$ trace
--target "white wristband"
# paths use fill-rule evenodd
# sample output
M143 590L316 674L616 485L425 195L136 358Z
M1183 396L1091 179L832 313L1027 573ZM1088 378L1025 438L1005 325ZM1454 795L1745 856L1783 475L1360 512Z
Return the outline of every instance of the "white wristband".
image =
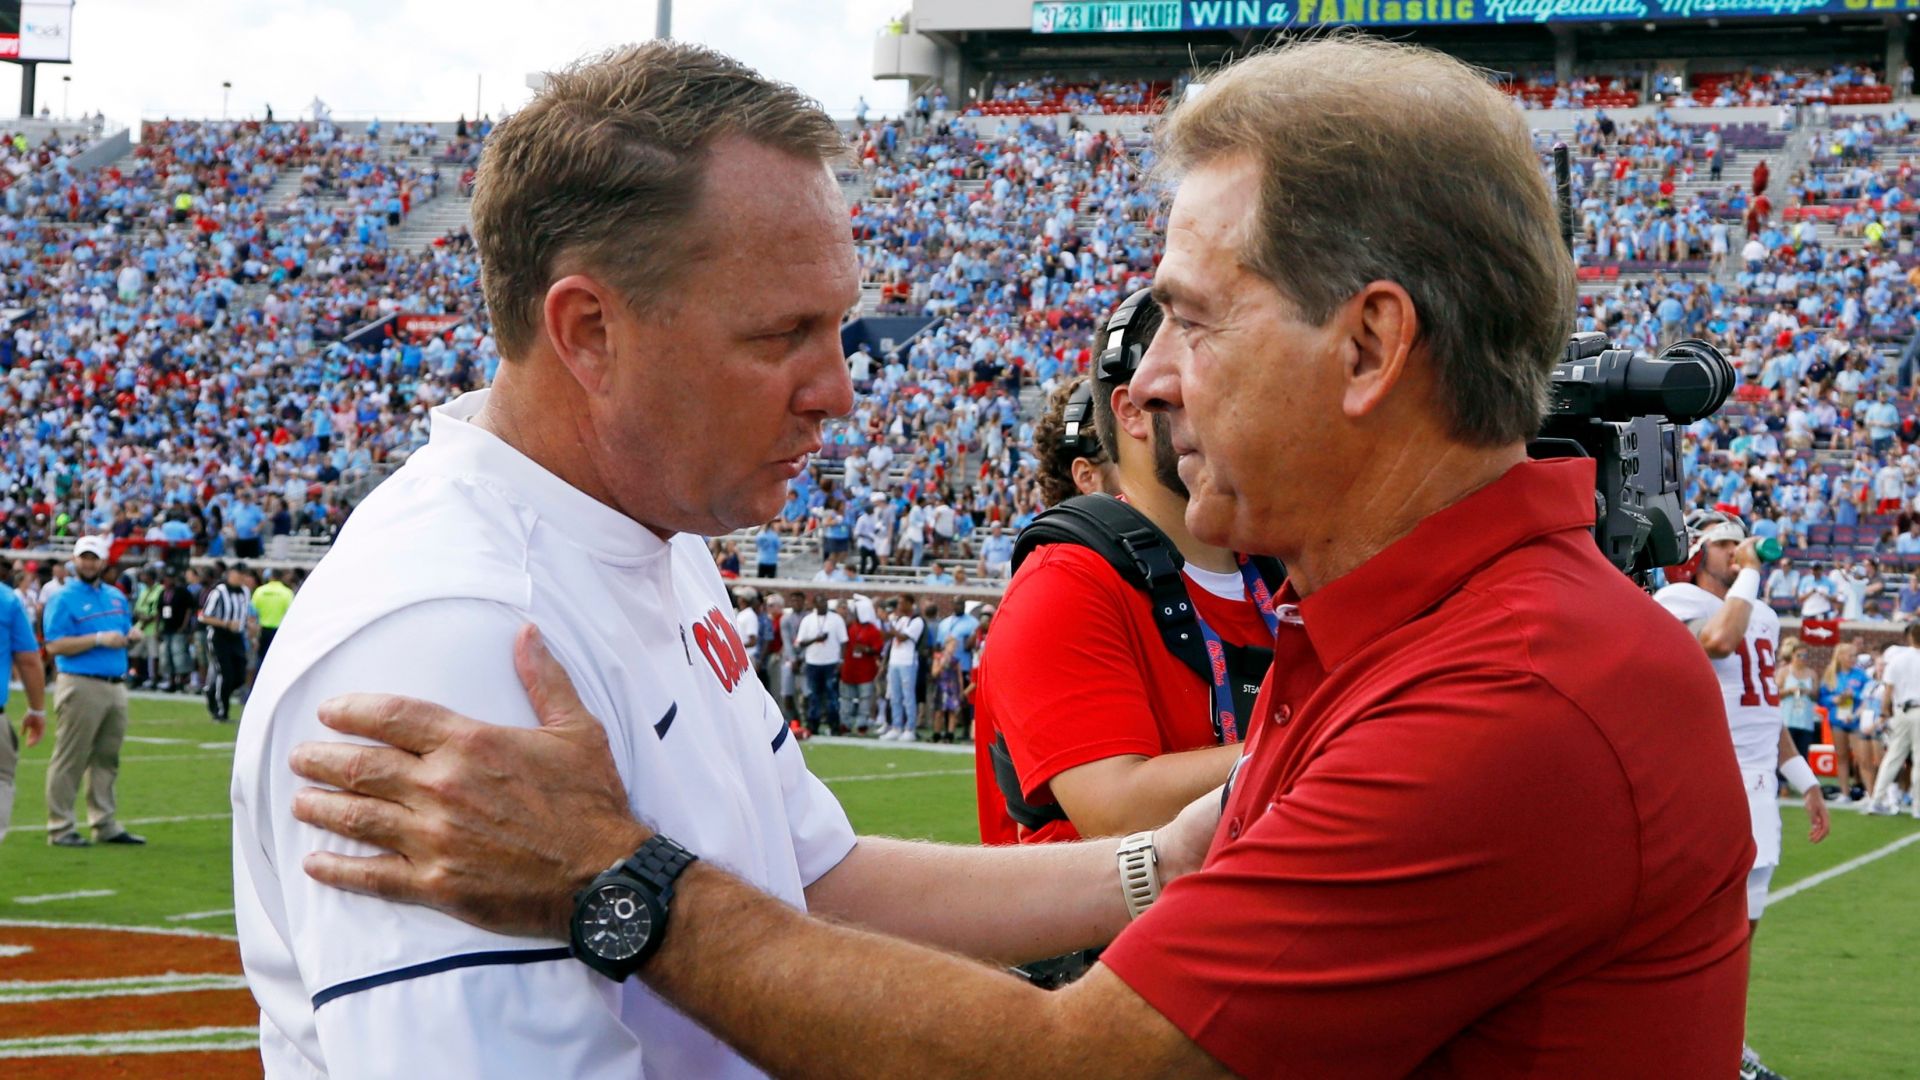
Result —
M1760 585L1760 573L1751 567L1740 570L1734 582L1728 589L1727 597L1743 599L1751 604L1757 603Z
M1818 780L1809 763L1803 757L1797 756L1779 766L1779 771L1793 789L1796 795L1803 795L1818 786Z
M1124 897L1130 920L1138 918L1158 897L1161 887L1153 832L1149 830L1132 834L1122 840L1116 854Z
M28 717L38 717L44 719L46 715L45 709L28 709L25 715Z

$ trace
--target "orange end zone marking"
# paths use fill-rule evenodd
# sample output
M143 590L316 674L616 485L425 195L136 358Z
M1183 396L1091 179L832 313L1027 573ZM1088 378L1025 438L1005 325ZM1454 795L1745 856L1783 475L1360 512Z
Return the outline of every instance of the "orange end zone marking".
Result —
M85 928L64 929L0 924L0 945L30 947L32 951L18 956L0 956L0 981L122 978L159 975L171 972L233 974L242 972L237 942L218 938ZM0 1031L9 1031L3 1022Z
M200 1080L257 1080L264 1075L258 1051L215 1052L194 1051L174 1053L28 1058L8 1062L8 1080L178 1080L184 1076Z

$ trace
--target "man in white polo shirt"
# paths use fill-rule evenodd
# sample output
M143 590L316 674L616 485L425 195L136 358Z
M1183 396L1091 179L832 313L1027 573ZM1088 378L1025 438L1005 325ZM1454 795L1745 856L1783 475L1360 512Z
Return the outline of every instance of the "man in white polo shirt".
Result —
M1920 745L1920 621L1907 625L1904 634L1905 644L1890 646L1883 653L1883 680L1886 697L1886 713L1890 718L1886 754L1880 764L1874 788L1863 812L1871 814L1892 814L1899 810L1892 790L1906 762ZM1911 814L1920 821L1920 793L1908 792L1913 798Z
M806 691L808 697L806 722L811 734L843 734L839 706L839 667L847 637L846 622L840 614L829 609L829 596L823 592L814 595L813 608L800 622L798 641L805 667Z
M294 815L346 796L303 788L288 767L295 745L328 735L322 703L350 691L403 694L528 729L585 704L594 747L571 774L602 799L669 826L678 843L649 844L579 870L654 884L664 906L676 873L697 858L725 866L791 907L984 958L1024 960L1110 940L1126 920L1114 845L1088 850L1079 875L1030 859L976 866L980 851L912 855L903 842L855 838L838 803L808 771L776 707L753 674L723 584L701 538L771 519L819 441L823 420L849 411L852 393L837 339L840 315L859 298L845 205L826 163L842 150L833 122L799 94L700 47L654 42L557 74L534 101L494 131L481 166L473 216L494 332L505 358L492 387L434 409L430 441L362 504L287 616L247 705L233 777L235 898L243 964L261 1011L261 1055L269 1077L737 1077L758 1075L749 1063L620 969L647 956L631 939L637 892L600 893L570 942L495 935L422 907L381 901L320 886L304 869L311 860L381 851L304 825ZM1197 862L1211 825L1163 851L1163 878ZM579 698L529 700L521 683L562 670ZM582 821L564 795L521 783L519 795ZM525 778L511 761L498 763L503 783ZM939 893L942 904L898 903Z

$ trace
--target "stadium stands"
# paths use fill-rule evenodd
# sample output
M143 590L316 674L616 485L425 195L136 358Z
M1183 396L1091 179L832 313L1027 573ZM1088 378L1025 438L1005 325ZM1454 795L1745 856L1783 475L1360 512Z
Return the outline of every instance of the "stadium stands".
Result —
M0 265L13 324L0 342L7 412L0 439L8 491L0 541L33 550L96 528L132 537L183 529L208 554L234 550L232 507L250 500L266 511L265 538L328 535L356 497L423 438L427 408L489 378L495 364L470 243L460 228L483 128L171 122L150 125L130 154L98 170L68 168L87 137L0 146L6 184ZM1900 353L1916 329L1911 243L1913 121L1904 113L1833 113L1810 144L1763 120L1691 123L1685 111L1609 113L1632 87L1595 77L1564 86L1517 80L1507 88L1527 104L1586 103L1572 129L1539 133L1574 146L1580 324L1644 349L1695 334L1723 342L1744 373L1739 396L1723 415L1688 432L1691 499L1737 504L1811 561L1888 553L1913 506L1911 364ZM975 537L993 521L1016 529L1043 506L1026 446L1040 394L1088 362L1087 334L1111 304L1148 281L1158 256L1158 202L1142 180L1144 136L1133 128L1095 130L1081 119L1153 113L1178 89L1172 83L1036 80L999 84L962 113L869 123L850 132L857 166L845 175L864 280L861 315L906 319L900 340L853 350L860 400L807 476L779 526L784 560L874 548L900 581L981 569ZM1866 71L1697 77L1692 96L1842 101L1837 89L1884 90ZM1908 477L1894 510L1865 516L1847 488L1812 478L1856 471L1872 476L1895 464ZM1777 463L1736 442L1762 422L1781 453ZM1865 413L1884 394L1898 421L1891 443ZM750 552L751 532L721 541Z
M423 439L426 407L486 378L490 358L471 247L460 236L418 252L394 246L409 212L437 197L438 169L419 130L394 141L329 125L168 122L150 125L130 154L104 168L76 175L58 167L70 145L41 152L45 162L7 187L0 262L10 326L0 340L6 410L0 440L6 482L0 538L10 549L61 549L81 532L109 531L119 537L187 535L205 554L230 554L246 540L286 554L296 535L327 537L386 465ZM345 343L355 330L401 312L460 323L429 340Z

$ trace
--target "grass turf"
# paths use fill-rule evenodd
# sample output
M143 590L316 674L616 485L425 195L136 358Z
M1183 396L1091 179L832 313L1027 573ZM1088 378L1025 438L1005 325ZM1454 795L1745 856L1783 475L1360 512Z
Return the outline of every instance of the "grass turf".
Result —
M0 847L0 917L233 932L227 791L234 728L208 722L203 706L192 700L135 700L119 784L121 817L152 842L145 848L97 846L81 850L51 849L44 842L43 781L52 738L22 755L12 833ZM1920 925L1911 916L1920 889L1920 842L1778 903L1767 912L1756 942L1749 1010L1750 1039L1772 1065L1788 1076L1843 1080L1907 1074L1912 1069L1911 964L1920 953ZM976 838L971 756L916 749L807 744L809 765L835 791L859 832L964 843ZM1805 815L1797 808L1785 810L1787 841L1775 891L1920 831L1910 818L1868 818L1837 810L1832 837L1817 847L1805 842ZM109 889L114 894L25 904L16 898ZM9 714L17 719L25 709L17 694Z

